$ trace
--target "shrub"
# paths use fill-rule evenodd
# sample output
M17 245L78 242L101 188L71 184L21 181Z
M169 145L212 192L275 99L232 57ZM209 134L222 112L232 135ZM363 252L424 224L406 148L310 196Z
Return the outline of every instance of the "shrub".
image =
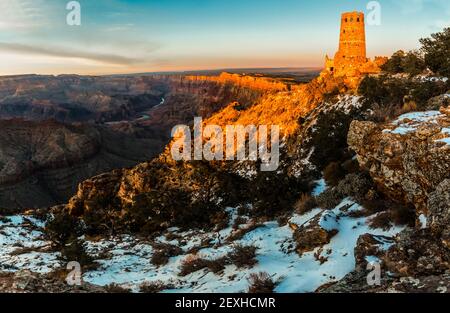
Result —
M228 258L232 264L236 265L239 268L247 267L251 267L257 263L256 256L256 252L257 248L254 246L244 246L239 244L235 244L232 251L228 256Z
M105 290L109 293L131 293L131 290L127 288L121 287L120 285L113 283L106 286L105 285Z
M156 266L161 266L165 265L169 262L169 258L164 251L155 251L152 255L151 259L151 263Z
M442 32L436 33L431 35L431 38L425 38L420 40L422 47L421 49L425 56L425 65L433 71L443 76L450 77L450 60L448 56L450 49L450 28L445 28Z
M332 186L336 186L339 182L345 175L344 171L341 166L338 162L332 162L327 165L323 171L323 175L325 180L328 185Z
M370 219L369 224L370 228L375 229L377 228L382 229L386 231L390 229L392 226L389 213L387 212L383 212L378 214L377 215Z
M449 87L449 83L438 81L431 81L419 82L409 79L396 78L384 76L378 77L365 77L361 82L359 86L358 93L364 97L369 108L373 111L369 119L378 122L384 122L412 110L420 110L425 109L429 100L446 92Z
M277 217L277 222L280 228L281 227L282 227L288 223L291 216L287 214L282 214Z
M248 233L262 226L263 225L253 221L250 224L244 228L240 228L231 233L225 240L227 242L233 242L242 238Z
M344 171L349 174L358 172L359 170L360 172L360 167L358 162L355 157L354 159L353 157L349 159L344 161L341 165Z
M340 160L344 154L346 149L348 146L347 141L347 137L350 125L350 124L354 118L351 114L347 114L340 110L335 110L330 112L321 112L317 118L317 122L315 126L315 130L311 135L312 138L311 143L313 144L314 148L311 158L311 162L320 170L323 170L326 166L332 162Z
M415 211L414 207L397 204L392 204L392 205L389 211L391 221L395 224L398 225L407 225L411 227L415 226Z
M339 192L337 188L336 187L334 188L330 188L326 189L323 193L316 197L316 201L318 206L323 209L332 209L336 207L343 199L343 195Z
M182 262L180 271L179 275L183 277L200 270L207 268L207 260L206 260L195 255L188 255Z
M445 94L450 86L443 82L426 81L415 84L414 88L411 91L411 98L419 109L424 109L428 104L428 102L431 98ZM403 112L398 113L407 113L410 108L407 107L403 108Z
M261 272L257 273L251 273L248 279L250 285L248 291L248 293L265 293L263 294L273 293L276 285L273 281L268 273L264 272Z
M244 217L240 216L237 216L234 221L232 227L234 230L239 229L239 226L243 224L247 223L247 221Z
M225 229L229 224L229 220L230 218L228 213L224 211L220 211L212 215L211 220L211 222L214 226L215 224L215 230L218 231Z
M164 290L169 289L173 289L173 287L172 285L168 285L163 282L159 280L158 281L150 282L146 282L140 285L139 289L141 293L158 293Z
M211 260L207 260L207 268L212 272L216 274L219 273L225 269L225 264L226 266L227 262L226 258L217 258L219 259Z
M82 235L84 230L82 225L79 219L69 214L67 211L64 210L54 215L54 217L49 220L44 230L47 237L50 240L57 246L62 247L72 238L76 238Z
M253 208L250 213L255 216L272 218L290 209L298 198L301 192L306 192L310 187L302 181L284 174L282 174L275 172L259 172L253 183L253 187L250 191L249 196L253 202Z
M154 243L153 245L153 249L155 250L151 258L151 263L156 266L160 266L164 265L168 263L170 257L177 256L183 253L183 250L179 247L174 245L162 243Z
M195 255L189 255L182 262L180 271L179 275L183 277L203 269L207 269L214 273L218 273L222 271L228 263L228 259L226 257L222 257L214 260L209 260L199 257Z
M339 182L337 189L341 194L348 196L352 198L357 202L362 203L366 198L367 193L374 187L373 183L369 175L365 173L354 173L346 175L344 179Z
M61 250L61 256L66 262L70 262L75 261L79 263L83 266L93 265L93 258L87 253L86 248L86 243L82 240L77 238L73 238L70 242L63 246Z
M317 204L316 199L309 194L305 193L303 193L298 201L294 204L294 209L297 214L302 215L308 212L317 207Z
M425 62L423 56L419 52L415 51L411 51L406 53L400 50L394 53L390 59L382 66L382 69L387 72L392 74L403 73L407 73L411 75L409 76L414 76L419 74L425 70L426 68Z
M191 211L190 208L190 201L188 195L184 192L161 188L160 190L153 190L149 192L136 195L133 199L132 205L127 210L130 228L133 231L151 234L157 231L160 231L166 227L163 226L172 223L181 227L183 227L189 219L188 217ZM186 211L181 213L181 208Z
M399 225L406 225L412 227L415 225L415 209L411 206L407 206L400 204L387 200L385 200L385 208L389 208L383 212L378 214L370 220L370 228L380 228L386 230L390 229L392 226L392 224Z
M368 214L366 215L371 215L377 213L387 211L391 202L390 200L386 198L386 196L375 191L371 191L372 195L367 199L361 202L361 203L365 209L365 210Z
M382 105L378 103L375 103L371 105L372 111L369 117L368 116L368 120L373 121L379 123L384 123L389 121L393 119L394 117L400 115L396 112L398 111L398 107L394 104Z

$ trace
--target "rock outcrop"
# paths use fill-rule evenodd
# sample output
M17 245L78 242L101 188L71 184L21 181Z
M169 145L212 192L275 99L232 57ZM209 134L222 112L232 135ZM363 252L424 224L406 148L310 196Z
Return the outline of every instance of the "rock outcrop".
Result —
M387 125L380 125L370 122L353 121L348 135L348 144L356 153L360 165L368 170L379 187L393 199L413 204L417 210L418 224L420 216L426 217L431 213L428 204L436 195L430 196L438 189L446 188L445 180L450 178L450 116L445 113L447 109L442 109L442 113L435 111L409 113L401 116L395 121Z
M434 111L411 113L400 116L396 121L386 125L378 125L373 122L352 121L348 138L349 145L356 153L360 165L367 169L380 188L394 200L407 202L416 206L417 223L415 228L407 228L394 238L383 238L385 249L380 249L380 240L370 235L361 236L355 249L356 269L337 283L320 288L319 292L449 292L450 278L450 247L449 243L450 223L450 134L449 130L450 118L447 107L439 111ZM369 259L375 260L381 266L380 281L375 285L367 284L367 278L371 269L366 268Z

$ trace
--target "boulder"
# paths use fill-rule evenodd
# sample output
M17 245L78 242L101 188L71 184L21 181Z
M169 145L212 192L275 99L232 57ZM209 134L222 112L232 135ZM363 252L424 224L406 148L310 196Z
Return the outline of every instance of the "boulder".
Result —
M450 150L448 126L450 122L450 117L437 111L404 114L392 123L379 125L373 122L353 121L348 134L348 145L356 152L358 161L363 168L367 169L380 190L396 201L412 204L417 208L417 218L422 214L427 215L430 197L446 179L450 179ZM437 199L432 203L445 201L441 196L433 195ZM444 183L439 190L448 188L448 184Z

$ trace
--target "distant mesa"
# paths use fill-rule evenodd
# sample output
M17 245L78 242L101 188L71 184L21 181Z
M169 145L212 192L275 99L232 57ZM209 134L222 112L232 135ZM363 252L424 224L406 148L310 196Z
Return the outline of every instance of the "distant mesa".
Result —
M335 55L334 59L330 59L327 54L325 58L325 73L329 73L336 77L347 77L350 83L354 82L360 77L367 74L376 74L381 72L381 66L387 61L388 57L376 57L372 60L366 57L366 44L365 21L364 13L360 12L348 12L342 14L339 46L339 50Z

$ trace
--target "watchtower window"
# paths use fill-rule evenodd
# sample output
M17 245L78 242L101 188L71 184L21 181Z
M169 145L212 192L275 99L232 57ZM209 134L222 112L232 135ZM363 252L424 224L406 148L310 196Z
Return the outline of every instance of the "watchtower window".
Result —
M348 22L348 20L349 19L345 18L345 22Z
M357 22L360 22L360 18L357 18Z

